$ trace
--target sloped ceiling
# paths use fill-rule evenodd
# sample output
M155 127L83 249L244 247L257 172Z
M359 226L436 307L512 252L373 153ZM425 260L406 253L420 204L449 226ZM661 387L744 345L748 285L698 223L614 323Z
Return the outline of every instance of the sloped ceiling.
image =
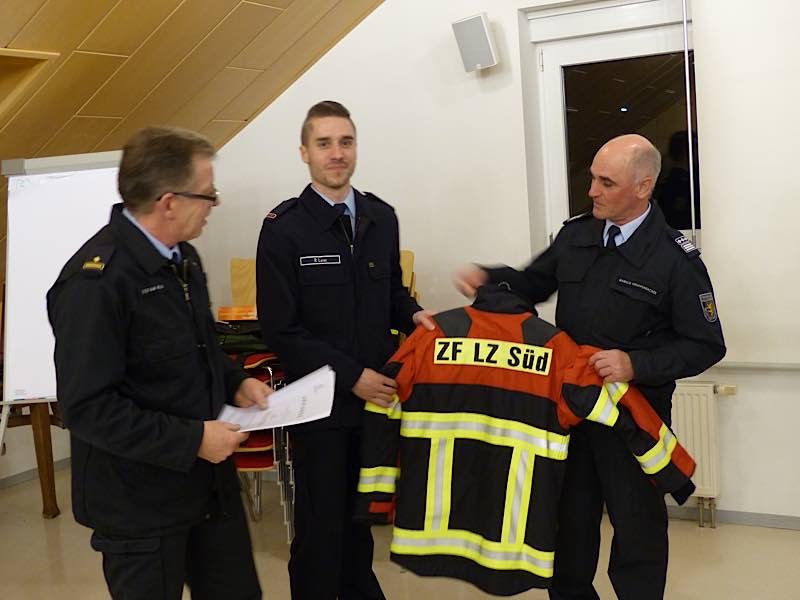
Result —
M119 149L130 134L144 125L169 124L201 131L220 147L257 115L379 4L382 0L0 0L0 159L38 157ZM0 185L0 231L5 232L5 182ZM0 256L4 279L5 256Z

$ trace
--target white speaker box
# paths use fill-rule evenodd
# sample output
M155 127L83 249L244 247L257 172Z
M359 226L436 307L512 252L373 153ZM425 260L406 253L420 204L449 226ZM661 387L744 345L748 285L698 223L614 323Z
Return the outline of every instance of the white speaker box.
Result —
M489 24L485 12L453 22L452 26L464 65L465 70L469 72L494 66L498 63L497 54Z

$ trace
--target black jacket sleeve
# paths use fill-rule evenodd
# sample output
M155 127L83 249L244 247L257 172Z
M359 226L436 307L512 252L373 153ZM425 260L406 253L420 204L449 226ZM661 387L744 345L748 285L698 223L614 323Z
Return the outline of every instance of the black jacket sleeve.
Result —
M546 301L557 289L558 285L556 273L559 239L556 243L537 256L521 271L507 266L489 267L483 267L489 278L488 283L496 284L507 282L515 292L521 294L535 304Z

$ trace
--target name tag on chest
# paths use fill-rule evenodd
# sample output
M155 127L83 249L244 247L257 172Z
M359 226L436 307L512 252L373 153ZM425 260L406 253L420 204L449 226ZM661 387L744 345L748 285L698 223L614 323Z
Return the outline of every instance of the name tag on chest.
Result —
M341 255L316 255L312 256L300 256L300 267L331 265L337 265L341 264Z

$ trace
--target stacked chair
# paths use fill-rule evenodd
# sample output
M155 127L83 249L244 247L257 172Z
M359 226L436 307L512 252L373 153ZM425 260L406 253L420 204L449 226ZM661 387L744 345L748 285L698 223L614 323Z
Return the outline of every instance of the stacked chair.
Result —
M218 312L217 337L222 349L252 376L268 384L274 389L279 389L284 383L283 371L277 356L267 348L260 334L255 303L255 260L235 258L230 263L231 286L233 306L221 307ZM287 432L283 428L252 431L247 441L242 444L233 457L246 497L248 509L254 521L260 520L262 513L262 495L263 475L265 471L276 472L288 541L293 538L293 510L294 486Z

